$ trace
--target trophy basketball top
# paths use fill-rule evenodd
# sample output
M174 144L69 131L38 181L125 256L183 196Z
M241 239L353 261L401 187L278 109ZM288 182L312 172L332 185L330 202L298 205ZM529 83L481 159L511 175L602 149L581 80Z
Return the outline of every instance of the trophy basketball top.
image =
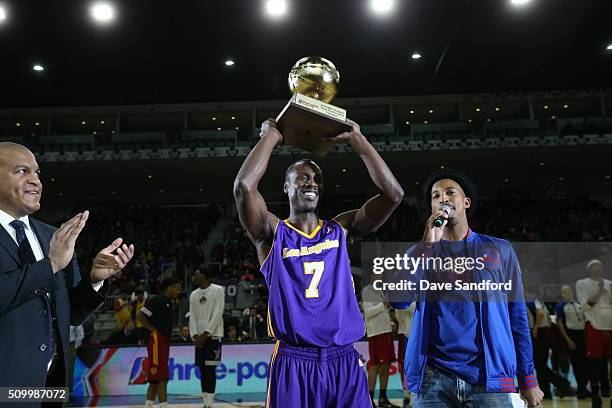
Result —
M303 58L296 62L289 74L288 82L290 91L294 94L298 93L321 101L327 103L331 102L337 94L340 76L338 71L332 62L322 57L311 56Z

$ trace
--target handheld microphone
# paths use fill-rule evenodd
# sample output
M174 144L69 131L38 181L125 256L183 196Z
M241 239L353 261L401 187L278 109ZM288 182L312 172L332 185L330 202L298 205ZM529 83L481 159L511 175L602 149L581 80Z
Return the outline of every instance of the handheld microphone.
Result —
M439 216L434 220L433 225L435 227L441 227L444 223L444 221L448 219L442 216ZM447 214L445 215L447 216L449 215L452 209L452 207L448 204L442 204L440 210Z

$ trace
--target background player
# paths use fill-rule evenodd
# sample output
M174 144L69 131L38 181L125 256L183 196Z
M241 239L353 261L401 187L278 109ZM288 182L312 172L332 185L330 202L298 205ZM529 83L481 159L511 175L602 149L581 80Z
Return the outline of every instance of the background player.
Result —
M256 249L269 290L268 329L277 342L271 361L266 407L371 407L366 378L353 343L364 336L364 327L354 290L346 245L346 234L363 235L373 232L384 223L403 198L403 190L381 157L361 133L358 125L353 123L352 131L331 138L336 142L347 142L363 160L374 183L381 192L358 209L341 214L331 221L320 220L315 212L324 187L321 169L311 160L299 160L287 169L283 190L289 197L290 217L283 221L268 211L266 204L258 189L258 185L266 170L273 150L284 139L272 119L263 122L260 140L245 160L235 180L234 193L240 219Z
M178 279L170 277L163 280L161 286L161 294L148 299L138 314L138 318L141 323L150 333L147 346L148 356L148 369L147 378L149 385L147 392L147 399L145 407L152 407L156 396L159 398L160 408L167 407L167 383L169 379L169 369L168 365L170 341L172 336L174 311L173 300L177 299L182 288Z
M195 343L195 362L201 373L200 379L204 408L209 408L213 407L216 382L215 370L221 362L221 341L224 334L223 313L225 305L225 296L223 287L212 283L209 269L199 269L194 272L193 281L197 288L191 293L189 303L189 328L191 336Z

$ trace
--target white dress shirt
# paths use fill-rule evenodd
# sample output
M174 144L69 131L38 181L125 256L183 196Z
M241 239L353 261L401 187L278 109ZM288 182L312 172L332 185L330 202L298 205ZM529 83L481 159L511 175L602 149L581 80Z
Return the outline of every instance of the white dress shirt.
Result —
M40 261L44 258L44 254L41 247L36 235L32 229L29 222L29 218L27 215L18 219L25 224L25 233L34 254L36 261ZM16 230L9 224L15 220L12 216L1 210L0 211L0 223L4 229L5 229L15 242L17 245L18 243L16 234Z

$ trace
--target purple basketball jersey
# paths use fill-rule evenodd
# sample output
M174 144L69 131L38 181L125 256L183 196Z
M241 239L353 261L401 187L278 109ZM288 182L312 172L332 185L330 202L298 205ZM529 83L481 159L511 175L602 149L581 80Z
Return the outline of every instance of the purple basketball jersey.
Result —
M272 247L261 268L269 290L268 330L270 335L276 339L296 345L321 347L340 346L350 344L362 338L365 332L364 320L360 312L352 279L344 232L342 226L335 221L320 221L316 229L309 235L293 227L286 221L278 221Z

